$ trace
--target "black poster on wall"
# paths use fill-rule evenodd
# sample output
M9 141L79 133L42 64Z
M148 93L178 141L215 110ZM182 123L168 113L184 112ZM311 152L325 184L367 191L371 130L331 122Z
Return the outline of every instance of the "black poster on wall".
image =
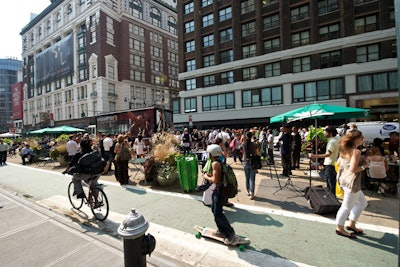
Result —
M43 51L36 56L36 85L41 85L49 83L69 75L72 75L73 71L73 38L72 34L71 34Z

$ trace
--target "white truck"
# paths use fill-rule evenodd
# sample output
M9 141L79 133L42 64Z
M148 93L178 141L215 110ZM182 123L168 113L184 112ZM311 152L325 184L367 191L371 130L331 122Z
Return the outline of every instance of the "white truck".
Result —
M389 133L392 132L399 132L399 124L400 123L396 122L373 121L369 122L356 122L357 129L361 131L364 137L364 141L370 143L372 143L374 138L380 138L384 140L389 138Z

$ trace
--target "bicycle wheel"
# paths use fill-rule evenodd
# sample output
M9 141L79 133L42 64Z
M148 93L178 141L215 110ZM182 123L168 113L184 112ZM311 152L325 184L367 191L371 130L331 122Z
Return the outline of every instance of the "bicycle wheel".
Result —
M109 205L107 197L103 190L100 188L95 188L90 191L90 199L89 201L92 212L96 219L100 221L104 221L107 217L109 212Z
M79 210L82 207L83 203L83 199L79 199L75 196L73 195L74 191L74 186L72 181L71 181L68 187L68 197L70 202L73 207L74 208Z

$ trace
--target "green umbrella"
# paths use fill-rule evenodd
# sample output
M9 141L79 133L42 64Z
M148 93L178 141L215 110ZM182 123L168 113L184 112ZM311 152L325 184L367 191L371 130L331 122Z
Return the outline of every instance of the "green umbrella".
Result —
M369 117L369 110L367 109L356 108L341 106L337 106L325 104L319 104L315 103L275 116L270 118L270 123L289 122L307 119L315 119L315 129L317 129L317 120L322 118L337 119L343 119L365 117ZM318 139L316 134L315 143L316 151L318 151ZM311 160L310 163L310 170L309 185L311 188Z
M310 105L309 105L293 110L287 112L270 118L270 123L288 122L306 119L319 119L323 118L336 119L343 119L365 117L369 117L369 109L356 108L341 106L337 106L325 104L319 104L315 103Z
M47 130L51 128L44 128L42 129L34 130L26 133L29 135L42 134L46 133Z
M86 132L86 130L69 126L56 126L58 127L50 128L46 128L45 133L49 133L49 134L53 133L57 134L68 133L85 132Z

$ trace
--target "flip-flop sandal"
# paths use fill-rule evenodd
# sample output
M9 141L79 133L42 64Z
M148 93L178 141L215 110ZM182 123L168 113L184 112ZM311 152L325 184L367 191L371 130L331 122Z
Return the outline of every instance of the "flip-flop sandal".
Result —
M352 231L356 234L362 234L365 232L361 229L358 229L352 228L348 226L347 225L346 230Z
M355 234L353 233L349 234L351 235L346 235L341 232L337 230L336 229L336 234L340 236L346 237L351 239L355 239L357 238Z

